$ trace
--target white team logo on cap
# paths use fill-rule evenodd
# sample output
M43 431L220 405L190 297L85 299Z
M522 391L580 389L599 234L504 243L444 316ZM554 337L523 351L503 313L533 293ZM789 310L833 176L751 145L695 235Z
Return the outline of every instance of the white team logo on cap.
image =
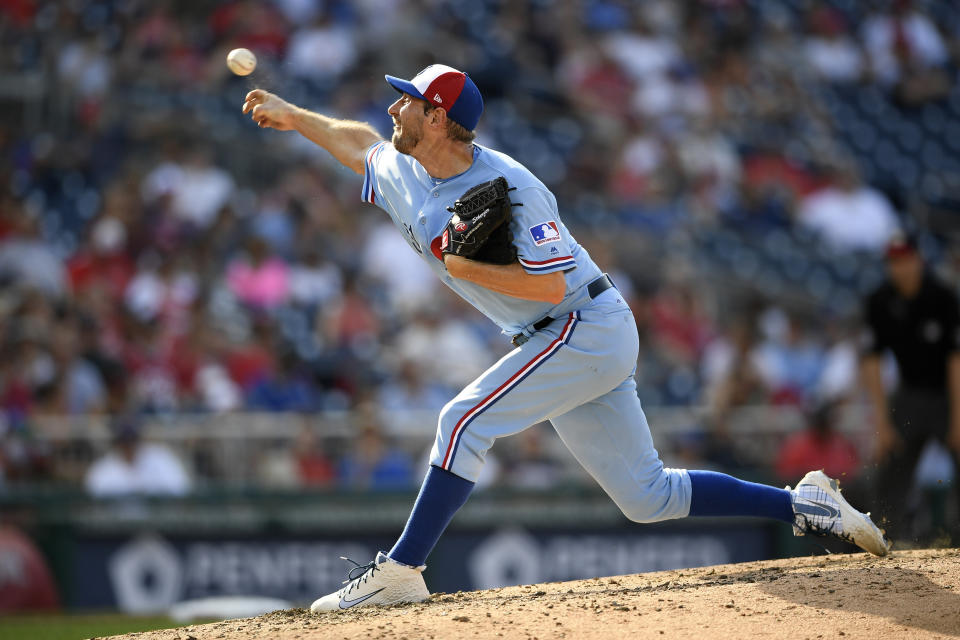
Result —
M442 101L441 97L439 93L436 93L434 97L434 100L437 102L442 103Z

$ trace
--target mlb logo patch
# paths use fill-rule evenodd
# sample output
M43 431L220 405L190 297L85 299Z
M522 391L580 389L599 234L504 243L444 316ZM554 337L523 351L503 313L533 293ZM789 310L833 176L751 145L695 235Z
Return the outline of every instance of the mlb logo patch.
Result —
M560 233L556 221L547 221L530 227L529 231L536 246L541 246L550 243L560 241Z

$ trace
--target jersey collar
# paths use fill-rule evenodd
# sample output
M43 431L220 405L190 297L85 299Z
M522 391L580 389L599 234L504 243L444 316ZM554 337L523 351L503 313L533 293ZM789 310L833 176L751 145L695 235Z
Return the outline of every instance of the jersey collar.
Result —
M479 145L473 144L473 161L469 167L459 174L445 178L434 178L427 173L428 178L432 183L434 187L436 187L451 181L455 180L469 172L476 164L476 160L481 151Z

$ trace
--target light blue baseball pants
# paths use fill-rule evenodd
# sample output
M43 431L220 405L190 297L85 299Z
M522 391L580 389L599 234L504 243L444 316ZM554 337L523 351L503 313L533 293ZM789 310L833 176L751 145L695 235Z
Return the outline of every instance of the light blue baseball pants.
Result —
M615 288L601 293L588 307L559 318L496 363L446 405L440 415L437 436L431 455L431 464L475 483L487 452L497 438L513 434L548 419L568 449L632 521L651 522L688 516L690 510L691 484L687 470L663 468L637 394L633 375L638 355L639 341L634 316Z

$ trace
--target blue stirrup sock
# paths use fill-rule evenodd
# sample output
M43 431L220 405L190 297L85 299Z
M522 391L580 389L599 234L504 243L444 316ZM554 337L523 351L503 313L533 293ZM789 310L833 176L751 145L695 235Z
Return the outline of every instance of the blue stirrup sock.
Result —
M789 491L766 485L744 481L725 474L710 471L692 470L688 472L691 482L691 497L690 516L750 516L771 518L793 523L794 517L791 495Z
M416 567L422 566L443 532L456 512L466 501L475 484L439 467L431 466L426 475L410 516L400 537L388 554L390 558L406 565Z

